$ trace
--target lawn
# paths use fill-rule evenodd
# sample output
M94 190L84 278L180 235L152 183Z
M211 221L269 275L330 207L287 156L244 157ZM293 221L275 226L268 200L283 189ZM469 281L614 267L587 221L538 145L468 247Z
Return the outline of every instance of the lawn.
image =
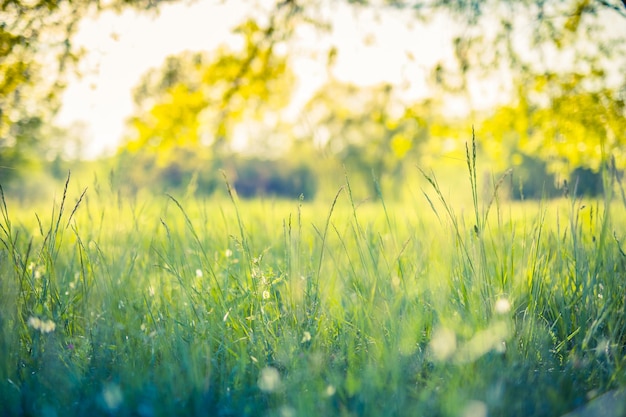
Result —
M312 202L227 198L203 199L181 196L125 196L105 185L90 185L85 193L70 180L47 205L25 207L3 194L0 221L0 414L55 416L85 415L154 416L189 415L214 416L560 416L604 393L626 385L625 207L619 193L594 202L569 197L556 201L514 203L497 199L482 201L476 191L475 168L470 170L459 190L472 203L455 205L430 173L425 188L410 201L354 201L349 182L331 199Z

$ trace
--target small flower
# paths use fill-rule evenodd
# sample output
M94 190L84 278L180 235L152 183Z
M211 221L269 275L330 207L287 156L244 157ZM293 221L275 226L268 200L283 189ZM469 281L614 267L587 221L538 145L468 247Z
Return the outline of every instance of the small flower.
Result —
M226 249L225 252L225 256L228 258L232 256L233 254L232 250L228 249Z
M472 400L466 406L462 413L462 417L487 417L488 413L488 409L486 404L480 401Z
M509 301L505 298L500 298L496 301L495 306L495 312L499 314L504 314L508 313L511 309L511 305Z
M287 405L282 405L279 411L279 415L282 417L294 417L297 415L295 409Z
M281 382L280 375L277 369L273 367L269 366L262 369L258 381L258 385L262 392L273 392L279 389Z
M301 343L305 343L310 341L312 337L311 336L310 332L306 331L305 331L302 338Z
M32 275L35 279L40 279L45 271L44 267L36 264L34 262L30 262L28 266L27 265L27 269Z
M203 277L203 273L201 269L196 269L195 274L197 278L201 278Z
M36 330L39 330L42 334L49 333L55 330L56 325L53 321L49 320L45 321L40 319L36 317L30 317L28 320L28 325L32 327Z
M434 331L430 342L429 347L435 358L441 361L445 361L453 355L457 348L456 334L452 330L445 328L439 328Z
M270 297L270 292L266 290L264 290L262 294L262 298L265 300L269 299Z
M102 398L105 404L109 411L115 411L120 407L123 402L123 393L119 385L113 383L109 383L103 387L102 394Z

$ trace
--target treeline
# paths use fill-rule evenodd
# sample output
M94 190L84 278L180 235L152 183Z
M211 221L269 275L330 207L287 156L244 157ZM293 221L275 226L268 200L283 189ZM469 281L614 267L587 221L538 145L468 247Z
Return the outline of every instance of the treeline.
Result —
M266 159L234 155L221 159L208 159L199 161L185 160L170 160L164 165L160 165L158 159L145 156L121 154L115 162L117 175L125 179L119 183L125 191L134 194L141 190L175 193L192 192L199 196L210 196L227 181L236 191L241 198L271 197L312 200L317 194L320 173L315 170L313 164L286 158Z
M273 159L267 159L234 155L220 160L208 160L201 164L185 163L181 161L171 161L165 166L159 166L157 161L136 159L128 155L119 156L115 164L117 174L125 180L120 183L126 192L136 193L143 189L156 193L193 193L198 196L209 196L223 188L224 182L228 182L241 198L275 197L279 198L313 200L325 184L339 184L347 174L353 186L360 190L361 198L376 199L380 190L380 177L372 169L368 175L363 175L364 168L356 169L346 161L329 161L318 155L312 154L307 158L284 157ZM507 180L498 186L503 197L513 200L534 200L558 198L571 195L593 197L601 196L604 191L603 175L609 171L609 166L604 167L604 171L594 171L588 168L577 167L566 178L549 172L546 163L537 158L526 157L506 173L486 171L482 186L488 194L494 187L493 178L503 177ZM411 174L393 177L385 183L386 196L397 196L406 184L415 180L417 173L417 169ZM484 166L490 167L488 159L483 157Z

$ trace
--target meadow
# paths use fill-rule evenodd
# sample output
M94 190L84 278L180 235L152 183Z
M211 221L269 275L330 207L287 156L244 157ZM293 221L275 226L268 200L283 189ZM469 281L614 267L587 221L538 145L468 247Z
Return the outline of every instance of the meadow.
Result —
M0 414L55 416L87 415L152 416L190 415L207 416L560 416L604 393L626 385L626 242L626 205L615 183L601 200L583 200L569 196L555 201L513 202L479 196L475 156L468 155L468 175L453 189L470 203L457 204L434 174L424 173L424 189L407 201L355 201L349 181L333 198L313 201L240 200L230 188L225 198L199 199L188 196L124 196L107 184L92 184L84 191L70 178L51 204L25 207L3 194L0 221Z

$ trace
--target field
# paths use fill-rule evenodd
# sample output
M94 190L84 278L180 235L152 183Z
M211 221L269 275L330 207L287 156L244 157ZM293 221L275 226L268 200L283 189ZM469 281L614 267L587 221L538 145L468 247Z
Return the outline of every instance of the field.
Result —
M24 207L3 194L0 223L0 414L55 416L85 415L156 416L187 415L218 416L557 416L570 412L602 394L626 386L626 242L626 208L619 192L600 201L585 201L569 197L557 201L516 203L479 198L472 163L458 193L467 195L468 204L456 204L432 175L427 178L423 191L411 201L354 201L349 183L332 199L311 202L267 200L242 201L235 195L205 201L183 196L126 197L104 184L91 184L84 194L71 179L48 206Z

